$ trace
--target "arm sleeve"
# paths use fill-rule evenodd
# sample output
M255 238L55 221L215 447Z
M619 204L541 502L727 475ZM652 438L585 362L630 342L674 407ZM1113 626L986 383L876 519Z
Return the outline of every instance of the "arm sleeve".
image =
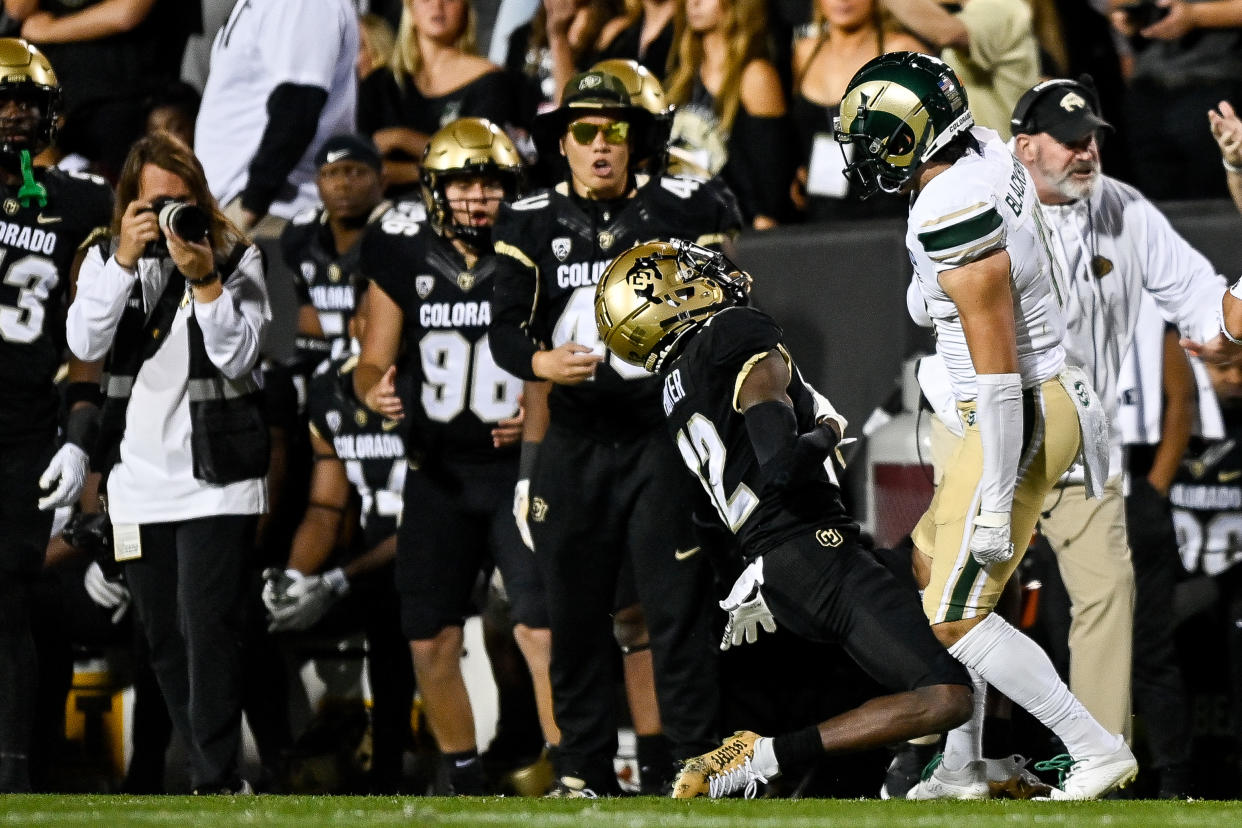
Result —
M512 255L510 251L520 253L518 249L502 243L497 245L498 264L493 296L492 321L489 327L489 339L494 358L501 368L522 379L536 381L540 379L533 371L530 360L540 347L532 336L538 293L537 269Z
M257 247L252 246L244 254L235 272L224 277L222 293L215 300L205 303L195 303L194 312L203 334L204 345L211 361L225 376L235 380L250 371L257 363L265 331L271 320L271 310L265 284L262 258Z
M246 187L241 196L242 206L258 215L265 214L294 167L310 145L316 133L320 114L327 100L327 91L322 87L283 83L275 88L267 100L267 125L250 165Z
M120 267L111 256L105 261L99 247L91 247L80 268L75 299L68 309L66 324L66 337L69 348L77 358L86 361L102 358L111 347L116 329L136 280L135 275Z
M1021 378L1019 374L977 374L977 405L978 426L982 445L981 510L1009 515L1012 507L1021 450L1023 423Z

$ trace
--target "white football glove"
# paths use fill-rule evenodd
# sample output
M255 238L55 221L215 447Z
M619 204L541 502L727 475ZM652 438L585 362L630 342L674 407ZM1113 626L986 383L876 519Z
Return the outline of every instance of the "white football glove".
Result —
M124 581L108 579L98 561L92 561L84 575L84 587L89 597L100 607L115 610L111 620L114 625L119 622L129 607L131 595Z
M1006 513L983 511L976 517L969 547L971 554L978 563L984 566L1010 561L1014 554L1014 545L1011 540L1011 526L1010 515Z
M295 570L287 570L284 574L288 581L284 582L280 578L269 580L264 589L264 602L268 608L271 621L268 627L268 632L298 631L310 628L324 616L336 601L348 591L348 582L342 570L338 568L320 575L304 576ZM268 589L271 585L272 601L268 601Z
M760 628L769 633L776 632L776 622L761 593L760 588L763 582L763 559L759 558L744 570L735 583L730 594L718 605L730 615L719 647L722 651L734 646L757 641Z
M43 511L70 505L77 501L85 484L88 471L88 456L79 446L72 443L64 443L54 456L38 482L41 489L55 489L38 501L38 508Z
M535 550L530 530L528 518L529 514L529 489L530 483L529 479L522 479L517 482L514 495L513 512L522 541L531 551Z

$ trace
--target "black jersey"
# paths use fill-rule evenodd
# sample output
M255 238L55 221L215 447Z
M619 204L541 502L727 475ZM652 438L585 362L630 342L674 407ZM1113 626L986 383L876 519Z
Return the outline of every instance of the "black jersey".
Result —
M314 306L324 334L330 345L330 356L335 358L347 352L349 344L348 324L355 311L355 296L350 277L358 272L361 240L345 251L338 252L325 208L321 204L296 216L281 235L281 249L285 261L295 274L295 292L300 303ZM378 220L393 206L388 202L383 202L370 213L368 224Z
M857 528L842 504L839 490L825 470L817 479L784 492L764 490L761 473L743 415L736 409L736 393L744 377L759 358L774 350L780 352L789 364L792 380L787 390L795 411L800 434L815 427L817 407L813 391L804 381L783 346L783 332L769 316L753 308L741 307L720 311L695 332L680 354L661 370L662 402L669 428L685 463L704 486L723 523L737 535L744 555L751 559L809 528L838 528L856 534Z
M406 354L401 370L412 377L414 400L406 406L407 418L411 419L410 448L445 458L485 460L497 456L490 433L496 422L516 415L522 381L501 369L493 358L487 331L492 315L492 285L496 266L495 257L484 257L469 268L460 252L425 221L398 220L391 214L364 235L361 257L362 272L403 310Z
M538 346L553 348L572 341L605 353L595 322L594 300L597 281L613 258L635 244L657 238L680 237L715 247L740 229L741 219L731 193L716 183L669 175L649 180L642 175L635 196L602 203L571 196L565 183L503 207L494 232L498 264L492 339L498 363L519 376L535 380L529 361ZM593 379L575 386L554 386L549 399L550 410L564 423L576 429L612 436L642 433L659 424L659 381L651 374L607 352Z
M1184 568L1191 574L1218 575L1242 561L1242 411L1223 410L1226 432L1224 439L1213 441L1193 438L1169 492L1177 538Z
M334 447L336 455L344 464L348 479L360 496L365 549L370 549L396 532L402 517L402 497L407 463L402 421L381 417L358 403L352 391L352 373L358 357L349 356L323 362L316 372L309 387L308 408L311 430Z
M9 440L34 431L47 430L56 420L58 400L53 381L65 353L65 313L68 303L71 266L77 250L94 229L110 224L113 199L111 189L101 177L39 167L34 174L47 190L47 206L20 206L17 186L0 186L0 389L0 439Z

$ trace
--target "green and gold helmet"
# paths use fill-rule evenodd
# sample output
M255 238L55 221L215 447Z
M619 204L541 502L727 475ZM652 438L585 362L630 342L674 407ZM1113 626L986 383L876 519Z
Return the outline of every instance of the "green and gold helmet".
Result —
M845 150L853 146L853 158L846 152L847 174L857 178L864 198L878 191L897 193L912 177L916 169L945 147L954 138L970 129L974 123L965 92L954 71L943 61L925 54L910 52L895 52L882 55L867 62L850 81L835 120L835 137Z
M445 184L456 177L477 176L495 177L505 188L505 201L511 200L519 194L523 179L523 162L511 139L496 125L484 118L462 117L448 124L432 136L425 150L422 173L422 193L430 221L438 231L451 230L453 234L480 250L490 247L490 227L467 226L456 223L445 193Z
M737 269L723 254L687 241L675 239L668 241L654 240L636 245L618 256L606 269L596 287L595 314L599 333L604 345L627 362L656 371L679 337L722 309L747 303L749 278Z
M53 143L60 113L61 88L56 75L49 61L38 49L23 39L15 38L0 38L0 99L24 99L38 105L39 119L31 134L19 134L0 129L0 156L16 157L22 150L28 150L32 156Z

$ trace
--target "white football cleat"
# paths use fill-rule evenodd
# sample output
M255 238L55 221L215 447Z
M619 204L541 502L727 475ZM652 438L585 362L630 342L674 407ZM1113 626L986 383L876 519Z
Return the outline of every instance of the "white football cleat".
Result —
M1122 739L1120 746L1110 753L1073 759L1067 756L1054 758L1047 763L1051 769L1056 767L1053 763L1061 762L1061 767L1068 768L1060 785L1052 788L1050 798L1054 800L1096 800L1119 788L1123 788L1136 778L1138 771L1138 764L1129 748ZM1040 763L1037 768L1042 770L1045 763Z
M984 760L973 760L960 770L949 770L942 763L942 755L938 755L924 770L922 779L906 793L906 798L913 800L944 799L975 800L990 798L991 794Z

